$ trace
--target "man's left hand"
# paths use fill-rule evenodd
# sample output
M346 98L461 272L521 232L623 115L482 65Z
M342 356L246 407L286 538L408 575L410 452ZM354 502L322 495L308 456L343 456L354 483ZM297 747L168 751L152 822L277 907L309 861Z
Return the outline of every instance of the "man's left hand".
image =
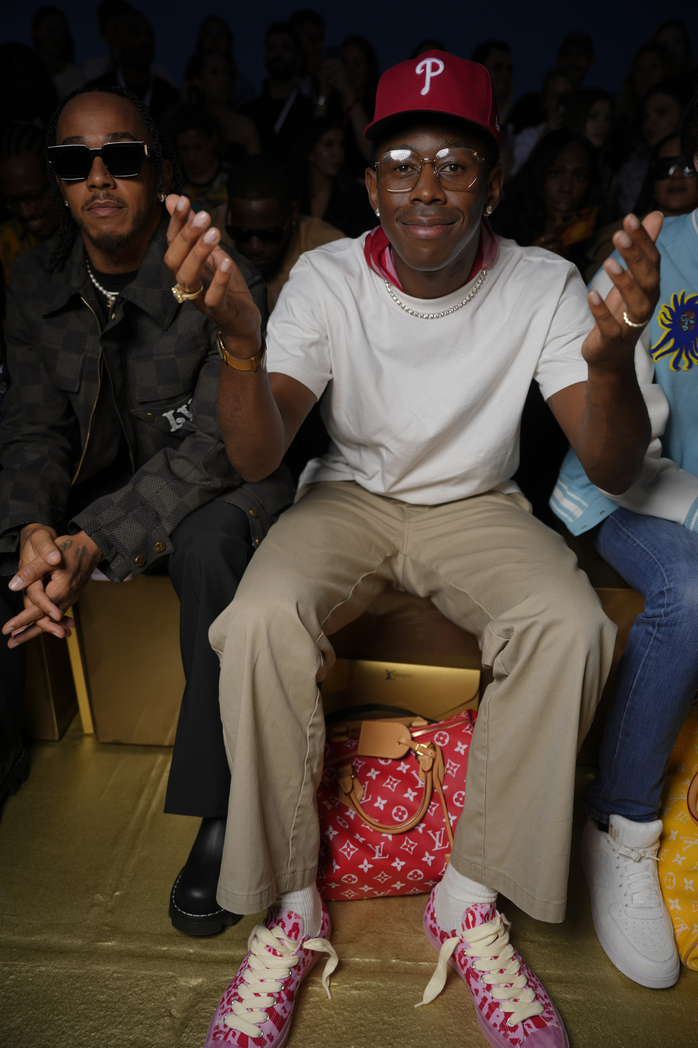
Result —
M652 212L640 223L635 215L627 215L623 223L623 229L614 234L613 243L627 265L625 269L613 258L607 259L603 267L615 286L603 302L598 292L592 291L588 297L589 307L597 323L585 340L582 349L583 356L590 366L602 369L624 367L633 361L635 347L642 328L630 326L624 319L623 314L635 325L645 325L653 314L659 296L659 254L655 242L662 226L663 216L658 212Z
M10 582L9 587L16 592L23 590L25 609L2 627L2 633L9 636L8 647L13 648L45 632L68 637L75 621L64 616L58 623L32 602L32 587L38 582L46 596L54 606L64 612L73 605L97 565L104 557L94 541L84 532L56 537L55 543L61 554L61 562L52 565L40 557L36 557L23 565Z

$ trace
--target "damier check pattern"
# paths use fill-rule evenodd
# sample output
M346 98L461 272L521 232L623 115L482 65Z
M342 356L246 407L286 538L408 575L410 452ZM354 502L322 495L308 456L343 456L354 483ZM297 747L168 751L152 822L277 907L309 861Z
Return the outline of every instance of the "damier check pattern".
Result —
M163 217L136 277L118 299L115 317L100 331L95 291L86 271L83 241L80 235L62 273L50 274L46 266L55 242L49 241L15 259L8 291L6 356L11 385L4 402L0 442L0 575L16 571L19 529L32 521L56 526L65 516L71 484L93 477L113 460L114 437L104 432L115 416L105 410L106 359L121 359L135 474L128 484L92 503L71 521L71 531L85 530L98 544L108 563L100 566L114 582L141 571L162 554L172 552L171 533L185 516L216 498L240 506L248 514L255 538L261 539L275 517L293 498L290 480L284 468L263 482L245 485L228 460L217 422L217 398L220 363L215 343L217 328L190 303L178 305L171 292L175 279L165 265L167 216ZM243 257L234 255L266 323L266 288L260 275Z

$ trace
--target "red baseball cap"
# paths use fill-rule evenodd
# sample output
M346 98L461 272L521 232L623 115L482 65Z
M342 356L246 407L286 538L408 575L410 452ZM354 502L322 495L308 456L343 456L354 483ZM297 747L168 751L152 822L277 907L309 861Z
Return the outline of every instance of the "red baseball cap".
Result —
M497 109L489 73L483 65L463 59L441 50L430 50L413 59L402 62L386 71L381 77L377 91L374 119L364 130L364 135L369 141L377 138L386 122L399 115L431 113L441 114L470 122L480 127L499 142L500 132Z

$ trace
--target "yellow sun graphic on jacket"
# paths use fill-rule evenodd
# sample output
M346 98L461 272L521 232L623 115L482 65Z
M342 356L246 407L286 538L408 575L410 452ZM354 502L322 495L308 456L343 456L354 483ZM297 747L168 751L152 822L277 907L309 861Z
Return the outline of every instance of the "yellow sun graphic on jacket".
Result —
M656 318L662 331L661 337L651 349L651 354L655 362L666 356L674 356L669 365L672 371L689 370L698 362L698 294L687 296L685 291L673 294L669 305L664 304Z

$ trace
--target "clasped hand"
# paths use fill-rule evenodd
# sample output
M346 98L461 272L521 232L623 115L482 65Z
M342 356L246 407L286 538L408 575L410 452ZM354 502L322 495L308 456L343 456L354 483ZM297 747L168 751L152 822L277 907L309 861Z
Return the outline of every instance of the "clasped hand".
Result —
M2 634L9 636L8 647L13 648L45 632L60 638L68 637L75 622L63 613L72 606L96 566L103 558L100 549L84 531L74 535L57 536L54 529L42 524L29 524L21 530L19 568L8 587L15 592L24 591L24 610L3 625Z
M651 319L659 296L659 271L660 255L655 243L664 220L660 212L651 212L641 223L633 213L625 217L622 229L613 236L613 243L626 264L626 269L614 258L606 259L604 268L614 285L604 301L595 290L588 295L588 302L596 324L583 343L582 352L587 363L598 368L616 368L630 365L634 360L634 351L641 329L627 323L623 315L634 325L644 325Z

